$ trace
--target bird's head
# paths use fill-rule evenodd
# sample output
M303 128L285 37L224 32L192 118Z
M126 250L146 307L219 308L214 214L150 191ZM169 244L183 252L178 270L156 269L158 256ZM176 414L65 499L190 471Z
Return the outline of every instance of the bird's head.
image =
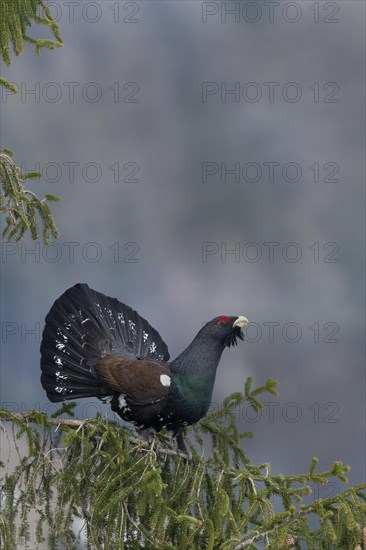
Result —
M175 372L197 375L197 374L209 376L210 388L210 392L212 392L215 375L223 350L227 347L235 346L238 342L238 338L243 341L244 337L242 329L249 322L247 318L243 316L224 316L220 315L203 326L189 346L170 364L170 368Z
M242 328L249 323L248 319L243 316L218 316L205 325L204 329L206 329L209 334L222 343L224 347L228 347L237 345L237 339L243 340L244 338Z

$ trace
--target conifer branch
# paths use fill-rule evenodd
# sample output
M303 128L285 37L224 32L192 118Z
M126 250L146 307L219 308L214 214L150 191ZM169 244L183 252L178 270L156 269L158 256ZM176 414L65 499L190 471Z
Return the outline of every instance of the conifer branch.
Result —
M37 178L42 175L38 173L34 173L22 174L20 169L14 162L12 158L12 152L8 150L0 148L0 214L6 215L6 224L1 236L9 241L19 241L28 230L35 241L39 234L39 218L43 226L43 240L45 244L48 244L51 237L57 239L59 234L47 202L58 202L60 199L56 196L48 193L43 199L39 199L34 192L25 188L23 183L24 179Z
M5 422L0 428L17 454L20 462L11 470L9 459L0 478L0 547L9 550L20 544L29 545L30 535L29 510L36 511L36 543L41 544L47 541L47 548L54 550L61 544L68 548L75 548L82 532L92 550L133 550L145 547L164 550L185 550L189 548L205 548L213 550L239 550L256 547L263 541L270 548L298 548L303 544L316 550L326 548L356 548L365 539L366 484L359 484L326 499L318 499L310 504L304 504L304 498L312 492L309 483L325 484L333 477L345 483L349 468L337 460L327 472L317 472L317 458L312 458L308 473L300 475L272 475L269 464L253 465L239 444L244 436L235 424L235 408L254 397L253 406L257 407L258 394L275 388L271 382L258 390L251 390L251 380L242 394L238 392L225 399L221 410L210 414L188 432L197 442L191 444L193 458L191 462L183 458L168 435L161 433L150 443L143 442L127 429L98 415L93 419L76 420L73 416L74 404L66 403L50 417L38 411L14 413L1 409L0 416ZM212 457L201 457L202 433L211 438L213 450ZM83 521L84 526L77 534L73 527L76 517ZM320 522L316 529L309 518L315 514ZM22 437L26 439L28 450L16 443ZM282 511L273 506L276 500L282 502Z
M285 518L270 530L255 533L254 535L244 540L235 547L234 550L242 550L249 547L255 543L263 540L267 540L273 534L278 532L284 526L288 527L292 523L296 523L300 517L305 517L312 513L318 513L318 505L313 505L303 506L300 511L293 515ZM362 483L348 489L337 495L326 499L322 499L322 506L327 507L331 505L338 505L344 499L349 496L352 496L354 492L366 492L366 483ZM295 544L295 538L291 535L286 535L285 544L287 538L288 544ZM366 527L363 527L361 531L363 533Z
M43 225L43 242L48 245L50 238L58 238L58 232L47 201L58 201L59 197L50 194L41 200L31 191L24 188L23 182L25 178L37 177L41 175L32 173L22 175L19 168L13 163L11 151L0 148L0 214L6 214L6 225L2 234L3 238L9 241L19 241L29 230L34 240L38 238L38 217ZM62 45L62 40L59 34L59 28L52 16L49 8L44 0L1 0L0 7L0 45L1 59L7 67L11 64L10 52L11 46L16 56L20 55L24 50L26 42L33 43L37 56L43 48L53 49ZM54 39L42 38L35 39L27 33L27 28L33 23L44 26L50 31ZM17 86L0 76L0 85L14 93L18 91Z
M54 49L61 46L63 42L59 34L59 28L54 20L48 7L44 0L2 0L0 6L0 42L1 56L3 61L6 66L10 66L11 62L10 57L10 49L11 45L16 56L24 52L25 43L28 42L34 45L36 54L39 55L42 48ZM44 26L49 29L54 39L45 39L43 38L35 39L27 33L26 28L32 25L32 23ZM0 77L0 84L16 94L17 90L17 86Z
M17 421L28 424L34 423L39 425L41 417L38 415L43 414L37 411L33 411L21 413L11 413L3 409L0 409L0 420L7 421ZM80 429L87 424L91 424L95 421L92 418L88 419L80 420L72 418L49 418L44 415L44 420L42 420L42 425L47 425L56 426L56 430L61 426L62 426ZM176 450L159 446L156 451L160 454L187 458L186 454L180 450ZM131 434L129 437L130 442L139 446L136 450L146 452L146 447L148 446L148 442L141 438ZM0 423L0 430L6 435L6 428ZM130 433L130 430L126 428L126 432Z

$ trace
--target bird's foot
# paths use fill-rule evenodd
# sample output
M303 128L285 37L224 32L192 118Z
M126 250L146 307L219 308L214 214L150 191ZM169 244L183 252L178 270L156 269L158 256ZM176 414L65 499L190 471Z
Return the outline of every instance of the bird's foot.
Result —
M152 431L147 429L141 428L136 428L136 431L139 437L143 443L147 443L152 445L153 447L156 441L155 432Z
M154 440L155 436L155 433L152 431L148 429L140 428L136 428L136 430L140 438L145 441L150 443Z
M176 435L177 447L178 451L182 451L186 456L188 461L192 461L192 454L190 450L188 448L185 441L182 430L179 430Z

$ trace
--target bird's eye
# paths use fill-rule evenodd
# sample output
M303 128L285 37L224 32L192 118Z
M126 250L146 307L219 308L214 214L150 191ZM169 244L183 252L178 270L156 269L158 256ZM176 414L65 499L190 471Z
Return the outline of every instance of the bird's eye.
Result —
M227 317L223 316L218 319L217 324L228 324L230 321L231 320Z

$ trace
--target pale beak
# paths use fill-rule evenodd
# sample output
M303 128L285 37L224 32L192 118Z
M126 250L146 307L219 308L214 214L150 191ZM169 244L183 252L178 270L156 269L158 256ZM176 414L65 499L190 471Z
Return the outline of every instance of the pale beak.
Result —
M233 323L233 327L239 327L241 328L248 324L249 322L247 318L243 316L239 316L235 322Z

